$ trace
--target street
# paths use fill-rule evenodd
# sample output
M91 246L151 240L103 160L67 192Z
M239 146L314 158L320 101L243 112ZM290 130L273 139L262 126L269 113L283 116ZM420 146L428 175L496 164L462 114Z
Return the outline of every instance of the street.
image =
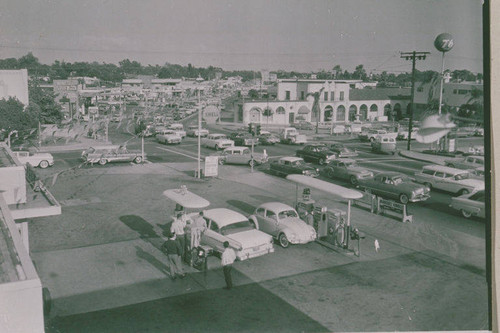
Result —
M247 166L220 165L218 179L193 179L197 150L196 138L186 138L180 145L168 146L156 143L154 138L147 138L144 145L148 160L143 166L132 163L83 166L79 151L53 153L56 163L54 167L40 171L47 185L62 204L64 215L50 219L39 219L30 226L32 254L44 284L50 288L54 301L47 331L105 332L111 330L126 331L161 331L166 327L175 327L175 331L290 331L368 331L374 327L381 330L425 330L474 329L487 328L487 294L485 258L485 221L474 218L467 220L449 207L451 194L433 191L430 200L410 204L409 212L415 216L413 224L404 224L392 218L374 215L364 209L353 208L351 223L367 235L361 242L359 258L340 249L335 251L315 243L294 246L284 249L275 243L275 253L236 263L234 275L235 289L229 293L221 289L224 282L218 259L210 256L208 273L202 273L190 268L186 280L172 282L168 277L168 266L160 249L163 231L167 228L174 206L160 194L166 189L186 185L190 191L209 199L212 207L227 207L249 216L262 202L279 201L293 205L295 198L295 186L282 178L270 175L265 166L258 166L253 174ZM359 164L374 171L393 170L410 175L426 164L398 156L372 154L365 143L348 140L347 144L357 149ZM266 150L271 159L281 156L293 156L298 146L278 145L265 147L257 146L256 151ZM128 149L140 149L140 140L119 129L109 132L113 142L128 141ZM346 209L345 203L332 200L322 193L313 192L314 200L331 208ZM345 182L320 176L325 180L349 187ZM202 156L213 154L213 150L202 148ZM376 252L373 244L377 239L382 250Z

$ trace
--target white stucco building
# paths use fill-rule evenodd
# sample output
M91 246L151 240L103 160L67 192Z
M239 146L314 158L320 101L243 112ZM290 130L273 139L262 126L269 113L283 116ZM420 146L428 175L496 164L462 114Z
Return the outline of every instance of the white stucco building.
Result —
M18 70L0 70L0 99L9 99L9 97L13 97L18 99L25 107L29 105L28 82L28 74L27 69L22 69Z

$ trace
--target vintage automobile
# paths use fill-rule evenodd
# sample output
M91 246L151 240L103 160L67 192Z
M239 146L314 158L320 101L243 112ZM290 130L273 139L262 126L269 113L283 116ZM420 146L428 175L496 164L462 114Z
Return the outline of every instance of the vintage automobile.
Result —
M370 178L373 177L373 172L358 166L355 160L346 158L342 158L333 160L325 167L324 171L328 177L333 178L340 178L349 181L353 185L357 185L360 179Z
M479 190L483 190L485 187L484 181L475 178L470 175L469 171L438 165L428 165L423 167L421 171L415 173L414 177L416 181L423 184L427 187L434 189L434 188L459 195L475 192Z
M187 136L194 137L198 137L198 129L198 125L191 125L188 127ZM200 132L199 130L200 135L199 135L200 137L204 137L208 136L209 132L207 129L201 128Z
M378 153L395 154L397 150L396 140L395 135L394 133L386 133L388 134L376 135L375 140L371 141L371 147L372 151Z
M263 145L273 145L280 142L280 139L276 136L269 132L263 134L261 130L261 135L257 138L259 138L259 143Z
M404 204L411 202L426 201L430 196L429 194L430 190L428 187L415 183L406 175L396 172L383 172L369 178L359 179L359 187L368 192L390 199L395 199Z
M158 135L158 134L163 132L164 131L168 129L165 125L161 125L157 124L155 125L153 125L153 132L154 136Z
M25 165L28 164L34 167L39 167L43 169L54 165L54 160L53 156L49 153L34 153L27 151L13 151L13 152L21 163Z
M359 135L358 133L358 139L359 137L360 141L368 141L372 142L375 141L377 135L383 134L387 134L387 132L386 130L378 129L370 129L366 131L362 131Z
M251 146L253 142L253 145L257 145L259 143L259 139L254 137L249 133L239 132L235 132L230 135L230 139L233 140L235 145L238 146Z
M481 218L485 218L485 190L481 190L474 193L470 193L464 194L458 197L453 197L450 206L455 209L460 211L462 215L466 218L470 218L472 216L477 216Z
M309 164L305 163L304 159L297 157L282 157L277 161L273 161L270 165L270 173L279 176L286 176L292 174L302 174L308 176L315 177L319 177L319 169L315 168Z
M300 122L293 123L292 126L293 127L297 129L304 130L311 130L315 129L315 125L309 122L305 121L298 121Z
M340 143L334 143L327 145L330 151L334 152L339 158L351 157L355 157L359 155L358 154L356 150L351 149Z
M311 242L316 239L316 232L313 226L309 226L307 223L300 219L296 210L285 204L278 202L270 202L261 204L249 218L250 222L254 224L257 228L257 229L273 236L284 249L291 244L303 244Z
M229 147L219 154L219 164L233 164L252 165L252 155L251 151L248 147L235 146ZM267 154L259 153L254 152L253 157L253 161L254 165L262 164L267 162L268 158Z
M457 159L449 159L445 160L445 165L449 167L454 168L466 170L484 169L484 156L475 156L471 155L473 156L466 156L465 158Z
M273 238L265 233L256 229L255 225L250 222L245 216L237 212L224 208L216 208L204 211L204 218L207 223L207 228L203 233L201 237L201 244L209 246L216 252L221 254L224 250L223 242L228 241L235 249L237 260L245 260L274 252L273 242Z
M182 142L182 138L178 133L173 130L169 129L166 129L156 135L156 138L158 143L169 144L179 144Z
M397 134L396 139L399 140L408 140L409 130L409 128L403 128L405 127L401 128L400 128ZM417 132L418 134L419 128L417 127L412 127L411 138L413 140L417 139L416 138Z
M82 153L82 158L85 162L90 163L98 163L102 165L113 162L133 162L138 164L143 162L142 155L141 151L129 151L123 146L119 146L118 148L109 150L107 149L98 149L90 148ZM145 153L143 157L146 157Z
M183 138L186 137L186 132L184 129L183 125L179 123L173 123L168 126L169 129L174 130L177 134Z
M308 144L301 149L296 151L296 156L303 158L307 162L315 162L320 165L326 164L330 161L336 157L336 154L332 151L324 144Z
M235 145L233 140L229 140L225 134L215 133L211 133L213 134L209 134L206 138L203 138L201 143L204 147L213 148L217 150L224 149Z
M307 137L304 135L299 134L299 133L296 128L292 127L288 127L283 129L280 131L280 142L286 144L303 144L307 143Z

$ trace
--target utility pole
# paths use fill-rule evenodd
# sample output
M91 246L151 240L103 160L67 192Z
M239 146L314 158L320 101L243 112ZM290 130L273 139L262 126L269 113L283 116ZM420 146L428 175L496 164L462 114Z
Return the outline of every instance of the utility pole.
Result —
M416 60L425 60L427 55L431 52L420 52L414 51L412 52L401 52L400 58L403 58L407 60L412 60L412 71L411 90L410 113L408 136L407 150L410 150L411 146L411 134L413 125L414 103L415 74Z
M200 179L201 177L201 135L202 113L200 97L200 92L198 89L197 93L198 101L198 125L197 146L198 150L197 159L197 178Z

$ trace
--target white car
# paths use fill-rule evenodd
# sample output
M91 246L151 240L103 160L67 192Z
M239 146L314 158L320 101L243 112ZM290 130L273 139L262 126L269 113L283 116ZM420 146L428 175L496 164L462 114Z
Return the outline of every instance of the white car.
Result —
M165 129L160 132L156 135L156 138L159 143L168 144L180 144L182 140L182 137L177 133L173 130L169 129Z
M472 193L480 190L484 190L485 186L484 181L472 177L468 171L439 165L427 165L420 171L416 173L414 177L416 182L423 183L427 187L432 189L433 188L461 195L468 193Z
M234 146L232 147L226 148L223 152L218 155L219 159L219 164L233 164L250 165L251 167L252 161L252 155L251 151L248 147ZM253 157L253 161L254 165L262 164L268 161L268 157L267 154L259 153L254 152Z
M175 131L177 134L183 138L186 137L186 131L184 131L184 128L182 124L176 123L172 123L174 124L170 124L168 128Z
M200 132L198 129L198 125L192 125L188 127L187 136L194 137L198 137L198 131L200 137L204 137L208 136L209 132L207 129L201 128Z
M207 223L207 228L203 233L201 237L201 244L209 246L216 252L222 253L224 250L223 242L228 241L231 247L235 250L237 259L244 260L274 252L273 241L272 237L261 231L257 230L255 226L243 215L237 212L224 208L204 210L204 218Z
M315 240L317 235L315 229L299 218L297 211L288 205L278 202L268 202L260 205L249 219L260 230L272 236L279 241L280 245L284 248L288 247L291 244L303 244L311 242Z
M450 206L455 209L460 211L462 215L466 218L470 218L472 216L477 216L481 218L485 218L485 192L486 191L482 190L477 192L465 194L458 197L453 197Z
M364 131L358 134L358 139L359 137L360 141L367 141L374 142L376 139L377 135L387 134L387 132L386 130L376 129L371 129L365 132Z
M216 133L212 134L210 134L205 138L203 139L201 143L204 147L213 148L217 150L223 149L234 146L234 141L227 138L228 137L224 134Z
M31 153L27 151L15 151L13 152L21 163L25 165L28 164L34 167L39 167L43 169L48 167L53 166L54 162L53 156L49 153Z
M457 159L451 159L445 160L445 165L454 168L469 170L484 169L485 160L484 162L484 156L466 156L468 157Z

